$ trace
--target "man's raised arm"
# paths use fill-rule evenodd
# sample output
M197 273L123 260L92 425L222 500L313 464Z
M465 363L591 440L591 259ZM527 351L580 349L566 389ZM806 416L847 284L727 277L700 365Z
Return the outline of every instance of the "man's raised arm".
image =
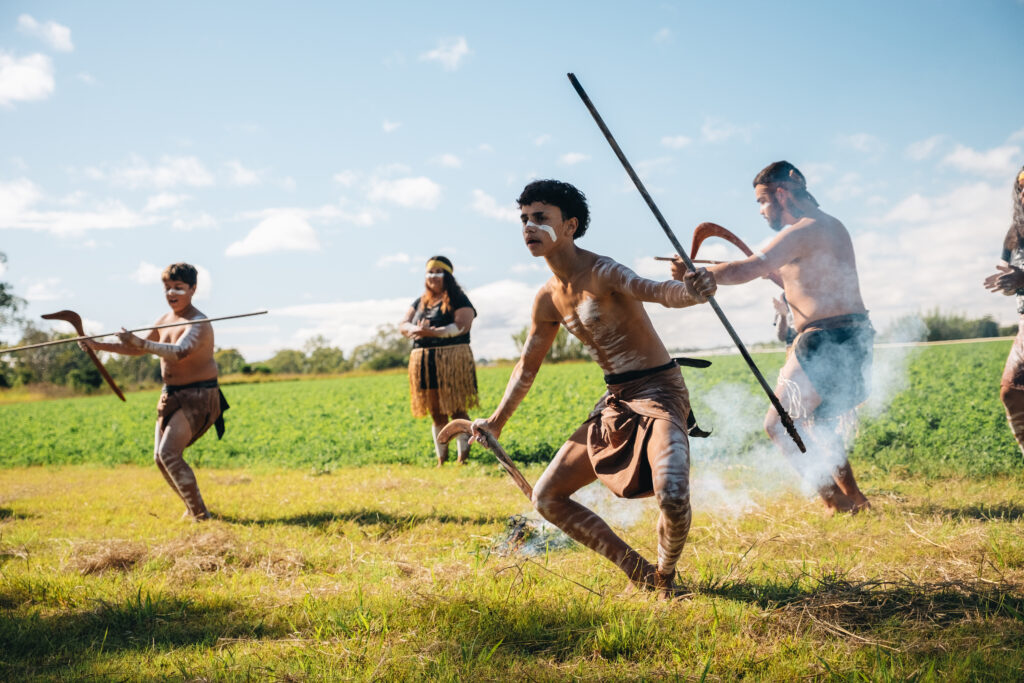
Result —
M796 232L792 226L781 233L763 250L743 259L708 266L707 270L713 274L718 285L733 285L742 284L760 278L765 277L798 258L801 254L801 232L805 227ZM675 260L670 264L673 279L682 280L687 272L685 264L680 260Z
M626 294L640 301L658 303L666 307L675 308L687 307L706 302L708 297L713 296L716 290L715 278L707 269L701 268L696 271L679 275L680 282L672 280L660 282L641 277L627 267L610 259L604 258L594 268L594 275L607 286L615 291Z

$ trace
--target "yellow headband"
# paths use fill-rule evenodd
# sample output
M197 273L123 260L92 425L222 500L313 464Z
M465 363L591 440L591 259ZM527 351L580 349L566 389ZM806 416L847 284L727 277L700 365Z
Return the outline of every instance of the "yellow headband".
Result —
M1024 188L1024 170L1022 170L1019 174L1017 178L1017 183L1018 187Z
M450 274L453 274L453 270L452 267L441 261L435 259L427 262L426 266L426 270L430 270L436 268L440 268Z

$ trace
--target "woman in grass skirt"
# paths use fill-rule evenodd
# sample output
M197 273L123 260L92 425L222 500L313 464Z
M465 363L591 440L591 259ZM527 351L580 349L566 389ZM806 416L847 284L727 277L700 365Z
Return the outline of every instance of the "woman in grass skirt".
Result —
M412 413L416 417L431 416L435 449L439 467L448 459L448 445L437 443L437 435L450 419L468 419L468 409L478 406L477 385L474 360L470 345L470 330L476 311L454 277L452 262L444 256L433 256L426 263L425 292L411 304L400 326L401 333L414 341L409 364L409 375ZM469 453L468 434L457 437L458 463L464 463Z
M996 273L985 279L984 284L987 289L1007 295L1016 295L1017 309L1020 319L1019 330L1008 357L1001 380L1000 396L1005 408L1008 421L1020 448L1024 453L1024 168L1020 169L1015 179L1013 187L1013 211L1011 225L1005 238L1001 257Z

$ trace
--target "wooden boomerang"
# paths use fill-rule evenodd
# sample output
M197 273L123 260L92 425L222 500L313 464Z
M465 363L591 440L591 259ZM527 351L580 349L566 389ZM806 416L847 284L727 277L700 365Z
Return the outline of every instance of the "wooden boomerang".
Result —
M80 337L85 335L80 315L73 311L69 310L62 310L54 313L42 315L42 319L55 320L61 320L70 323ZM90 358L114 393L123 401L126 401L124 395L91 348L86 347L85 350Z
M523 493L532 501L533 488L521 473L493 435L484 430L480 430L483 435L482 444L493 452L499 463L512 478ZM473 436L472 422L465 419L455 419L448 423L436 436L438 443L447 444L455 435L463 433Z
M703 222L695 228L690 253L691 260L695 257L701 244L709 237L718 237L731 243L740 249L748 257L753 255L753 251L736 235L722 226L709 222ZM780 287L784 289L783 281L775 271L764 276Z

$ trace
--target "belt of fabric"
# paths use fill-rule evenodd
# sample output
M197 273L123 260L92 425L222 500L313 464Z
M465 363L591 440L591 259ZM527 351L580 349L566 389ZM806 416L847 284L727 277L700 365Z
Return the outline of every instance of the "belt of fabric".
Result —
M683 366L705 368L711 365L711 362L706 360L680 357L671 359L668 363L657 367L645 369L605 375L604 380L607 385L620 384L647 377L677 366Z

